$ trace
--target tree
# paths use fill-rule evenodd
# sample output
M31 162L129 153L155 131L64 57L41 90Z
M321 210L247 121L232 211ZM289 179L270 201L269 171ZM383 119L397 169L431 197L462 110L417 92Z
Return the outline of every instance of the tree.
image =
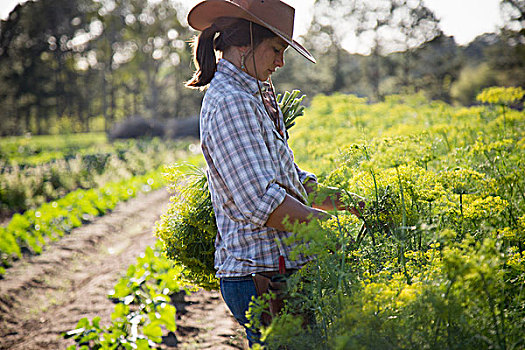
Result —
M189 29L178 21L176 6L172 1L164 0L145 2L137 0L121 0L101 3L98 19L103 27L103 32L93 46L101 62L98 68L103 70L111 99L111 112L106 114L110 125L115 118L114 113L115 105L120 101L119 113L123 116L125 110L134 114L143 114L148 117L157 117L164 115L173 114L166 111L162 102L165 93L171 89L165 89L169 83L175 91L179 91L183 88L182 79L173 80L174 76L190 76L189 63L186 69L176 69L182 62L182 57L189 57L189 48L185 42L189 37ZM167 104L174 106L173 102Z
M504 28L513 32L519 35L520 40L521 44L525 44L523 40L525 37L525 0L501 0L500 5L504 20Z
M393 52L400 51L409 52L400 75L400 82L406 86L410 83L408 79L411 65L410 61L412 50L440 35L437 19L429 9L424 6L422 0L379 0L375 1L355 0L316 0L315 5L314 18L312 28L308 35L312 44L319 43L335 56L334 71L334 90L338 89L344 84L339 70L340 64L340 49L343 42L354 42L354 51L372 56L366 67L365 74L372 88L373 94L376 98L380 97L379 85L381 78L381 57Z
M416 91L424 91L428 98L440 100L451 103L451 98L450 94L451 84L458 79L462 65L462 61L460 51L453 38L443 35L441 35L430 41L424 44L419 48L415 50L415 57L418 58L413 61L413 65L411 77L412 83Z
M137 47L129 64L136 71L143 72L144 85L149 89L145 101L146 108L151 116L160 117L162 95L165 93L163 87L169 83L182 86L182 81L188 78L180 79L180 70L176 69L182 62L182 58L189 58L189 46L185 44L189 37L189 29L181 24L178 19L176 9L171 1L165 0L150 2L144 7L142 0L130 0L130 13L126 15L127 26L125 28L123 36L125 41L125 46Z
M53 112L60 117L72 106L75 89L67 90L66 85L70 81L72 73L72 67L66 63L72 56L72 47L68 45L76 30L83 25L81 7L83 0L70 1L66 0L41 0L17 6L6 21L2 21L0 32L0 61L2 65L7 64L11 69L3 70L2 81L9 86L10 93L6 98L10 102L10 109L2 111L0 113L12 113L15 117L15 124L24 126L27 132L35 125L37 133L43 133ZM10 119L9 115L4 115L3 118ZM50 103L51 98L56 100Z
M1 119L0 134L20 133L27 131L42 133L62 129L57 126L62 118L72 131L89 130L92 117L104 117L106 131L118 119L137 114L153 117L193 114L198 110L200 95L184 88L183 81L191 77L189 40L191 33L187 25L181 23L177 15L179 4L171 0L144 1L134 0L41 0L27 2L16 7L8 19L0 23L0 99L3 107L0 111Z

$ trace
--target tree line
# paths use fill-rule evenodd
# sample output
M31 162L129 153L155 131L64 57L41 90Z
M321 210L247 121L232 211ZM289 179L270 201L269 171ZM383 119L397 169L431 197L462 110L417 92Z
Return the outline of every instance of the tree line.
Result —
M18 135L29 132L37 134L110 130L116 122L136 116L159 120L188 117L198 114L202 92L185 88L183 83L192 76L191 48L188 43L195 34L185 22L186 9L181 1L173 0L37 0L18 5L0 27L0 135ZM474 97L481 88L491 85L525 86L525 0L501 0L501 10L506 23L499 33L480 36L466 47L459 46L440 31L438 18L419 0L381 0L375 1L315 0L313 22L302 40L318 59L318 64L313 65L293 54L286 55L287 65L275 74L274 81L279 90L300 89L310 97L318 93L330 94L335 92L352 93L379 101L387 94L424 92L429 98L464 104L474 103ZM351 54L342 47L349 38L366 49L358 54Z

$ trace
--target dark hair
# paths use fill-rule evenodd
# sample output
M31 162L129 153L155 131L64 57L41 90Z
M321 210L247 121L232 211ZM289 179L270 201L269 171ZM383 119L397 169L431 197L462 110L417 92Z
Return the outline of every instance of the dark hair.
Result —
M215 23L195 37L192 43L194 63L196 68L194 75L191 80L186 83L186 86L192 88L200 88L209 84L215 73L217 65L217 58L214 50L223 52L230 47L236 47L247 46L251 44L250 31L250 21L244 19L228 17L222 17L217 19ZM265 39L275 37L277 34L262 26L252 22L253 44L254 49Z

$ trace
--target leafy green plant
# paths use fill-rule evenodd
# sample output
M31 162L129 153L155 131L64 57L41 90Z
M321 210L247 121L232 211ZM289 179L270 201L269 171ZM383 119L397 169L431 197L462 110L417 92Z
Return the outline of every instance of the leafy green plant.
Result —
M286 91L282 94L278 94L276 99L281 110L283 115L286 130L288 130L295 125L295 119L304 114L304 106L300 104L306 96L304 94L299 98L300 90L293 90L292 92Z
M156 234L164 243L164 250L167 256L186 267L186 274L194 283L206 289L218 289L218 281L215 277L214 262L214 243L217 231L213 209L211 201L211 196L208 190L206 177L203 171L198 167L189 165L185 167L177 165L168 169L169 178L172 190L177 194L172 199L168 211L162 216L156 227Z
M141 192L148 192L163 186L162 167L147 174L107 184L99 189L79 190L70 193L64 197L50 203L46 203L35 209L29 210L21 214L15 214L7 226L1 229L2 243L0 247L0 252L2 267L8 267L13 259L20 257L22 253L33 254L40 254L42 249L49 241L57 239L70 232L74 228L91 221L94 217L104 215L107 211L111 210L120 202L134 197Z
M481 102L486 103L498 105L509 105L515 102L522 100L525 95L525 90L520 87L490 87L492 88L487 88L477 95L476 99Z
M69 350L77 349L156 349L163 341L163 333L173 334L176 329L175 317L177 312L171 301L171 296L183 290L189 293L190 289L186 287L187 283L181 275L181 267L176 265L161 254L161 245L157 242L154 248L148 247L142 255L138 257L136 263L129 266L126 273L115 286L113 291L109 293L108 297L116 302L115 309L111 316L111 324L104 327L100 325L100 317L96 317L91 320L84 318L79 321L75 329L62 334L63 337L74 340L76 344L68 347Z
M75 153L91 150L95 147L99 147L107 144L107 139L105 133L84 133L80 134L55 135L35 136L29 135L17 137L8 137L0 139L0 160L7 160L14 162L28 164L36 164L61 158L66 154L77 154ZM35 157L33 161L32 157Z

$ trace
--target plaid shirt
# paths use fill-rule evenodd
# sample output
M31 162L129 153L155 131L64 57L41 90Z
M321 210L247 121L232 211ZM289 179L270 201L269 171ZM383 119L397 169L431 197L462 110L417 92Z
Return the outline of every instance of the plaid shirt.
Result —
M278 255L285 255L286 267L292 269L301 267L310 259L302 255L292 262L288 257L294 246L286 246L278 239L290 236L290 232L284 232L264 226L269 216L284 200L287 193L305 204L306 192L302 184L308 178L316 178L313 174L300 170L294 162L293 154L284 138L279 133L265 110L258 90L257 81L225 59L221 59L218 64L217 71L204 97L200 118L201 147L208 166L207 176L218 227L218 233L215 245L215 266L218 278L244 276L257 272L278 270ZM280 113L280 127L284 130L282 115Z

